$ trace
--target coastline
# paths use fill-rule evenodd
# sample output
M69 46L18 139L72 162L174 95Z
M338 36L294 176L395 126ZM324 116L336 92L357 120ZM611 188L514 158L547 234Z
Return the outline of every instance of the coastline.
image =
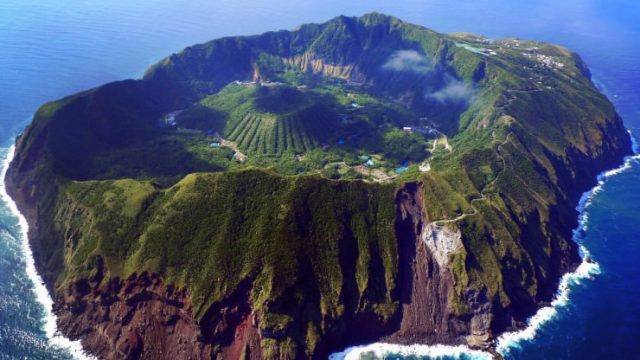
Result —
M45 310L45 316L43 320L43 329L46 335L48 343L54 347L65 349L70 352L74 358L82 360L95 359L84 351L80 342L71 340L61 334L58 330L56 322L57 318L52 311L53 301L45 284L41 277L38 273L36 267L28 237L28 232L29 226L25 217L18 209L17 205L13 199L8 195L5 180L9 166L15 154L15 145L11 145L6 151L2 164L2 168L0 174L2 181L0 185L0 197L10 211L18 220L18 224L21 248L23 253L26 267L25 271L33 284L32 290L37 300Z
M588 216L587 211L592 199L602 188L607 178L620 174L631 167L631 162L640 159L638 152L638 145L629 131L632 142L633 155L626 156L621 166L599 173L595 186L583 193L576 208L578 212L578 226L574 229L572 238L580 248L581 264L572 272L566 273L560 278L557 290L549 306L540 307L527 321L524 329L504 333L495 338L495 353L471 348L464 345L401 345L385 343L375 343L367 345L349 347L341 352L336 352L329 355L329 360L357 360L363 355L372 355L376 358L394 354L405 356L426 356L438 358L490 359L508 355L512 349L517 349L522 342L533 340L539 329L556 316L558 308L569 305L569 297L572 287L580 285L582 281L592 278L600 272L599 265L591 259L588 250L581 243L581 233L587 228ZM27 274L34 284L33 290L37 300L45 309L44 329L50 344L55 347L67 349L76 359L95 359L84 351L79 340L73 341L60 334L56 322L58 317L51 311L53 303L50 293L37 271L27 233L29 228L27 220L23 214L19 212L17 205L7 193L5 179L15 151L15 144L7 149L2 165L0 193L10 211L18 218L21 246L25 255Z
M549 306L540 307L526 322L526 327L515 331L502 333L495 340L495 351L485 351L462 345L422 345L418 344L408 345L400 345L385 343L375 343L367 345L349 347L344 350L329 355L329 360L355 360L366 354L378 358L394 354L405 356L426 356L437 358L491 359L509 355L511 349L517 349L522 342L533 340L541 327L556 316L558 308L569 305L569 295L572 287L580 284L582 280L590 279L600 272L598 264L591 259L588 250L581 243L580 234L586 229L588 218L587 210L594 195L598 193L608 178L623 172L631 167L631 162L640 158L636 141L628 130L632 143L633 155L626 156L620 166L600 173L597 177L595 186L582 194L576 208L578 211L577 226L573 231L572 239L576 242L580 250L581 264L572 272L566 273L560 277L558 287ZM18 218L21 246L25 255L27 274L34 284L33 290L38 302L40 302L46 311L44 327L49 343L54 347L67 349L76 359L95 359L84 351L79 340L73 341L62 335L56 324L57 316L51 311L53 302L46 285L37 271L27 234L29 229L27 218L18 210L16 202L7 194L6 174L15 152L15 144L7 149L2 165L0 193L11 212Z
M555 295L549 306L540 307L533 316L527 319L527 326L523 329L503 333L495 339L495 349L502 357L507 357L512 349L518 349L521 343L534 340L539 329L557 316L559 308L566 306L570 303L570 294L573 287L582 285L582 281L591 279L601 273L601 269L598 263L591 258L589 251L582 242L582 233L588 229L588 209L594 196L600 192L608 178L618 175L629 169L633 160L640 160L640 146L631 132L627 129L632 143L632 155L625 156L621 165L615 168L601 172L597 177L597 184L587 191L583 193L576 208L578 212L578 226L573 231L572 240L578 244L581 260L580 265L572 272L565 273L561 278ZM458 359L463 356L467 359L492 359L494 355L486 351L472 349L468 346L424 345L417 344L411 345L403 345L384 343L374 343L367 345L350 347L341 352L334 353L329 356L329 360L353 360L360 359L364 354L372 355L379 359L390 355L413 356L427 356L437 358L450 357Z

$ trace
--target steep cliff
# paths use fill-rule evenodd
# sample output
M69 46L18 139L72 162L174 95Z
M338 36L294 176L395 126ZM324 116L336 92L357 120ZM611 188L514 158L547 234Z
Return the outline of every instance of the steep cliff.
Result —
M555 293L561 275L575 268L580 258L570 236L577 217L575 206L581 193L594 184L597 173L616 165L631 151L629 137L611 103L592 85L586 66L577 55L561 47L542 43L444 35L378 13L356 18L339 17L324 24L303 25L299 29L249 37L225 38L187 48L150 68L143 79L112 83L42 106L20 139L6 179L9 191L30 223L29 235L37 265L54 298L61 331L73 338L80 338L88 350L104 358L253 358L321 358L346 346L380 340L402 343L449 343L491 349L493 339L503 331L517 328Z

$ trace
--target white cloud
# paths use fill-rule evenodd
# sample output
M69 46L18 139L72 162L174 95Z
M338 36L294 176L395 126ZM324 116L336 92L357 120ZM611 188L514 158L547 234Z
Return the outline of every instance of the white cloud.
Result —
M427 94L427 97L434 99L442 103L449 102L463 102L468 104L473 101L475 95L475 91L472 86L467 85L464 81L448 76L445 79L445 86L434 92Z
M387 70L398 71L410 71L423 74L433 70L432 66L425 56L414 50L398 50L391 55L387 61L382 67Z

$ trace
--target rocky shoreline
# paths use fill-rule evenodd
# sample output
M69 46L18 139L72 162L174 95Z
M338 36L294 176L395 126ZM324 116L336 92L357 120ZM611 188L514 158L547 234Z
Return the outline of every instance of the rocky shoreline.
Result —
M58 328L71 339L80 339L89 352L104 359L210 358L211 344L193 316L188 293L165 284L159 275L145 272L125 280L114 279L103 285L101 272L93 277L74 284L63 291L54 292L54 282L46 281L47 286L55 300L54 312L58 317ZM477 306L474 311L475 315L468 323L447 313L448 294L453 284L448 269L440 269L419 235L427 216L421 208L420 183L409 183L397 194L398 212L396 229L404 266L401 270L400 291L403 305L402 313L394 331L380 329L372 333L369 339L398 344L433 344L464 345L490 352L496 359L501 357L494 349L493 341L503 332L518 330L525 327L524 321L517 321L509 314L504 314L502 321L490 321L494 314L488 301L481 293L469 293ZM255 314L249 309L242 310L232 303L222 313L230 314L219 324L226 324L216 331L226 337L230 345L223 350L224 357L233 359L244 353L251 359L262 359L260 347L260 333L257 327ZM38 232L38 216L31 197L15 172L9 171L6 181L7 190L29 222L29 236L36 260L40 250L38 241L34 241ZM557 260L561 268L560 276L574 270L580 261L574 248L570 253L575 256ZM627 153L623 152L611 158L598 161L593 174L616 166ZM596 181L594 177L576 185L572 197L576 203L580 193L594 185ZM538 301L537 306L525 310L531 316L539 308L549 304L551 297ZM554 294L559 277L548 288ZM341 348L328 348L325 354L341 350ZM358 345L345 340L344 345ZM42 269L42 264L37 261L38 270Z
M504 54L491 59L455 46L457 40L377 13L358 18L339 17L323 25L309 25L293 32L267 33L261 36L219 40L189 48L158 63L142 79L114 83L43 106L16 145L16 155L7 172L6 189L27 219L35 263L54 300L59 329L72 339L80 339L89 353L105 359L324 358L349 346L375 342L463 345L491 352L497 358L495 339L502 333L523 328L528 318L553 299L563 275L575 270L581 260L571 234L579 219L575 206L581 195L595 184L598 173L614 167L632 152L629 136L611 103L595 89L580 57L563 48L541 44L516 55L502 43L491 44ZM316 75L349 76L355 69L373 80L372 94L385 99L385 84L406 85L400 76L380 70L380 66L363 60L361 55L416 47L417 32L429 45L413 56L439 59L438 69L449 69L475 87L484 88L483 107L451 141L456 150L433 156L429 172L411 174L402 182L382 184L351 179L334 180L315 174L291 176L265 169L216 170L178 145L180 133L158 128L158 119L172 108L201 107L200 101L238 79L248 79L260 62L248 54L253 50L276 63L285 55L312 53L323 62L293 61L286 66L302 66ZM540 87L528 76L516 77L531 51L543 51L564 64L563 69L531 68L529 76L556 81L557 87ZM159 169L149 165L148 153L138 154L150 143L167 152ZM319 40L334 39L336 31L344 42L324 41L325 53L317 52Z

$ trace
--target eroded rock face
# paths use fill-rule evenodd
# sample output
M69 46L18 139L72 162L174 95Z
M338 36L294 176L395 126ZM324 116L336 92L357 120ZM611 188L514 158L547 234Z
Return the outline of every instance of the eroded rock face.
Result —
M64 293L59 293L55 303L55 312L59 315L58 322L61 331L72 337L81 339L86 348L102 359L202 359L207 358L204 345L198 341L199 333L197 323L192 315L191 302L187 293L166 285L158 276L143 273L125 280L115 279L110 281L103 287L98 287L97 281L83 280L70 285Z
M258 315L232 298L227 304L221 304L199 322L194 318L191 299L187 292L165 284L159 275L146 273L136 274L125 280L113 279L102 285L102 263L97 259L98 272L93 278L78 281L67 287L65 293L58 293L54 307L60 330L72 338L80 338L86 350L102 359L237 359L241 358L257 360L262 359L260 344L261 336L258 326Z
M468 345L472 347L483 348L487 348L491 343L493 335L491 329L494 320L493 309L493 305L486 296L486 289L479 290L471 288L466 291L465 302L471 307L472 316L469 325L470 334L466 336L465 340Z
M165 284L159 275L145 273L134 275L127 279L103 280L104 266L101 257L95 257L91 266L97 270L91 278L77 281L58 294L55 307L61 331L73 338L82 339L84 347L101 358L110 359L240 359L261 359L263 355L263 335L259 325L260 315L252 310L249 299L252 289L250 280L243 281L228 299L212 305L199 320L195 319L190 297L187 292ZM482 348L491 338L490 329L492 309L484 291L469 291L468 298L474 314L471 319L461 319L452 314L450 303L454 289L453 277L443 257L460 246L460 232L432 226L424 209L422 183L409 183L397 192L396 234L399 244L400 273L398 281L401 310L395 319L384 325L372 320L366 327L371 333L371 339L405 344L422 343L471 344ZM323 354L342 349L329 346Z
M462 235L459 229L453 225L439 225L432 221L425 226L420 236L432 255L434 259L442 270L447 269L449 262L449 255L463 247L462 240Z
M81 215L83 210L71 204L53 204L65 178L90 180L77 164L93 161L96 141L85 141L84 147L66 146L70 130L79 129L78 139L99 133L106 148L136 140L132 130L135 110L157 115L182 108L238 79L261 79L248 46L265 45L264 51L305 72L346 80L348 86L380 86L370 64L346 55L354 44L334 40L334 28L328 27L324 44L340 50L340 56L321 55L311 44L298 52L280 51L265 43L253 42L273 35L230 41L223 39L209 45L192 47L151 69L144 80L115 83L96 90L97 97L81 97L50 115L40 114L18 142L16 156L8 172L7 189L29 221L30 238L39 270L55 298L61 332L82 340L86 348L101 358L161 359L260 358L265 347L276 358L286 358L276 346L267 346L263 340L301 334L300 327L262 333L258 323L261 318L249 305L250 279L204 311L203 319L195 319L189 294L164 283L159 275L141 273L127 279L103 280L102 269L88 279L63 279L67 285L57 289L56 280L79 269L66 268L82 234L73 228L58 235L55 231ZM374 298L375 293L349 295L351 312L330 321L318 320L326 330L314 354L323 354L352 345L379 340L401 343L464 343L479 347L487 346L495 334L516 326L553 297L560 276L575 267L579 260L576 246L569 241L576 222L575 204L583 191L594 185L595 174L618 163L632 149L620 118L605 103L601 112L575 124L571 122L562 127L563 112L546 119L528 118L526 107L495 106L495 111L506 112L497 122L513 134L512 160L531 159L538 176L549 177L550 205L548 223L538 212L520 209L525 202L505 187L499 196L508 204L504 222L513 220L525 257L512 256L508 251L492 269L480 269L503 278L504 301L487 292L498 280L455 283L449 261L466 239L455 226L465 231L463 222L441 226L431 222L423 203L421 183L407 183L397 194L395 230L399 253L398 274L392 260L394 286L385 305L392 309L382 320L372 309L360 307L364 298ZM561 125L553 130L565 134L563 156L552 154L542 140L546 132L536 131L540 120ZM339 260L340 270L347 269L352 289L357 288L353 267L357 253L348 249ZM442 65L462 67L458 54L441 45L433 56L443 58ZM122 100L128 107L112 112L85 106L86 102L100 104L118 104ZM397 103L411 106L416 93L409 90L393 94ZM380 33L369 31L370 37L355 36L363 40L388 36L390 20L381 21L371 18L387 29ZM286 306L317 306L308 290L319 286L315 284L303 292L304 301ZM538 284L522 285L520 273L528 271ZM454 315L451 303L457 299L465 308ZM305 321L311 318L309 311L299 311L295 318ZM482 77L490 75L488 63L481 61ZM490 125L489 117L477 122L477 130ZM536 258L527 271L522 265L526 257ZM483 238L484 243L501 240L497 235ZM470 256L466 268L479 268ZM371 269L367 273L385 274L384 269ZM75 158L77 152L88 152L91 156ZM513 101L504 87L506 103ZM304 221L320 212L299 217ZM580 130L581 136L572 135L574 127ZM182 174L181 165L172 176ZM388 286L380 276L378 285ZM105 267L98 259L96 269ZM306 263L300 272L310 271ZM309 345L303 338L300 348ZM433 38L445 46L443 38ZM110 133L106 129L126 129ZM130 133L127 142L120 138ZM302 281L313 281L312 275ZM608 121L603 114L612 114Z
M302 54L283 59L284 63L290 65L297 67L303 71L321 75L349 80L360 83L366 83L366 78L360 71L356 65L350 64L340 65L342 64L332 64L317 56L312 52L306 52Z
M396 230L399 243L400 259L400 282L402 309L402 316L399 329L385 341L409 344L414 343L437 343L457 344L465 342L464 336L469 333L468 324L456 318L452 313L449 304L454 284L452 274L446 266L442 266L425 239L425 225L428 220L428 215L424 209L422 185L418 183L409 183L398 192L397 199L398 204Z

